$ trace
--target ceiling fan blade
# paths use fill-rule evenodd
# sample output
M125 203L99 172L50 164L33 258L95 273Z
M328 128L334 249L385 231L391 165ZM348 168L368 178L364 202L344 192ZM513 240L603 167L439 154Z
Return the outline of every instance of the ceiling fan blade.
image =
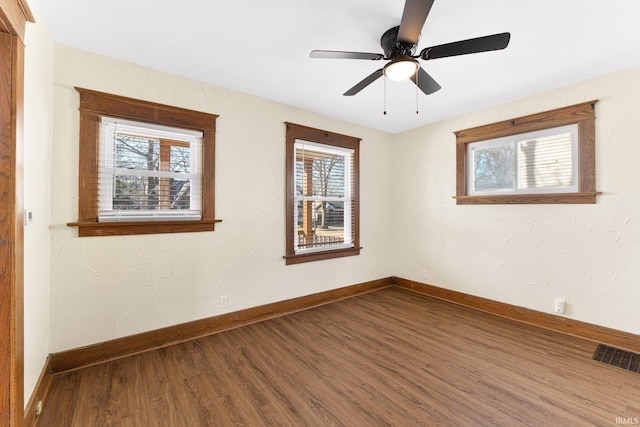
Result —
M427 60L476 53L503 49L508 46L510 39L510 33L507 32L481 37L455 42L440 45L426 48L421 51L420 56L423 60Z
M343 59L355 59L376 60L384 59L384 55L379 53L352 52L340 51L318 50L313 50L310 54L311 59L312 58Z
M419 87L421 91L427 95L429 95L441 89L441 87L423 68L419 68L417 72L410 79Z
M375 71L343 94L345 96L352 96L358 93L363 89L372 83L376 80L383 75L383 70L382 68Z
M398 43L413 45L417 44L421 32L427 17L434 2L434 0L406 0L397 39Z

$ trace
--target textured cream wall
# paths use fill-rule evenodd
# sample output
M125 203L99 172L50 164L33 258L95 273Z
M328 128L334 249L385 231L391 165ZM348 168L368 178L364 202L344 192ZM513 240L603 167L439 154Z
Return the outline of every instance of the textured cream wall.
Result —
M24 354L24 400L26 404L35 386L49 351L50 326L49 321L49 299L50 235L49 231L50 197L51 149L53 122L53 42L46 27L41 21L37 9L31 8L38 23L27 25L25 45L24 158L24 208L33 212L33 221L24 228Z
M55 352L219 314L389 276L392 272L387 258L390 239L384 231L389 226L391 187L387 163L390 156L390 135L314 114L252 96L60 45L55 45L55 119L52 182L51 329L51 351ZM217 123L216 196L216 217L222 219L215 232L165 235L78 238L76 230L64 224L77 219L78 134L78 96L74 86L219 114ZM361 138L361 243L364 248L360 256L291 266L284 265L284 198L285 120ZM220 295L229 295L230 308L223 310L217 308Z
M640 147L640 68L632 68L400 134L394 137L393 194L390 204L394 206L393 273L398 276L545 312L552 312L555 296L567 298L567 317L638 334L640 330ZM457 206L452 198L455 193L455 140L454 131L587 101L599 98L596 108L596 189L603 192L595 205L512 205Z
M568 298L568 317L635 333L640 333L640 268L638 264L640 176L636 164L640 147L635 141L640 129L640 69L634 68L397 135L389 135L233 91L64 46L55 45L55 117L52 176L51 229L51 351L58 351L236 310L388 276L395 275L550 313L556 296ZM64 225L77 216L77 177L78 97L73 85L219 114L217 139L216 200L217 217L225 221L212 233L90 238L77 238L77 231ZM604 193L595 205L456 206L452 196L455 190L455 130L595 99L600 99L597 108L597 188ZM361 256L286 267L281 257L284 252L284 120L361 137L362 252ZM229 295L230 309L218 309L218 296Z

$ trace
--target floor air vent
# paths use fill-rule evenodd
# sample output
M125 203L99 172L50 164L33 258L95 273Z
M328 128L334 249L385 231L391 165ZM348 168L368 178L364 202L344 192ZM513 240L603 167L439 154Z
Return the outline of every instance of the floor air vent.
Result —
M593 360L598 361L630 371L636 373L640 373L640 354L631 352L608 346L603 344L599 344L593 356Z

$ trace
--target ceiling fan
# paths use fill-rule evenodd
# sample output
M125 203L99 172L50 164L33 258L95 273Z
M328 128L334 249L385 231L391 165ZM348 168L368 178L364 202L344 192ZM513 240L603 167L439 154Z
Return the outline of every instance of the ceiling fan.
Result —
M504 49L509 44L510 36L508 32L470 39L429 47L422 49L419 54L415 55L421 31L433 4L435 0L406 0L400 25L387 30L382 36L380 42L384 53L349 52L345 51L313 50L310 54L310 58L382 60L389 61L384 67L375 71L343 94L345 96L352 96L358 93L383 75L393 80L403 80L410 79L427 95L437 92L441 87L420 65L417 59L427 60Z

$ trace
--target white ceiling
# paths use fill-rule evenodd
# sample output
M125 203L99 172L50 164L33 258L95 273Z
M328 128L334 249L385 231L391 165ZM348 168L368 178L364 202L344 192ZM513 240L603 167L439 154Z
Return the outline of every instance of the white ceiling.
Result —
M308 53L314 49L381 52L379 39L386 30L400 23L404 0L115 0L30 0L57 42L259 96L314 112L385 131L395 133L620 69L640 64L640 0L483 0L436 0L427 19L418 48L507 31L511 33L511 44L504 50L421 62L422 67L442 85L441 90L429 96L419 93L418 100L420 113L416 115L416 91L413 83L387 81L387 115L384 115L384 79L379 79L354 97L343 97L342 93L381 66L380 62L357 60L311 59Z

